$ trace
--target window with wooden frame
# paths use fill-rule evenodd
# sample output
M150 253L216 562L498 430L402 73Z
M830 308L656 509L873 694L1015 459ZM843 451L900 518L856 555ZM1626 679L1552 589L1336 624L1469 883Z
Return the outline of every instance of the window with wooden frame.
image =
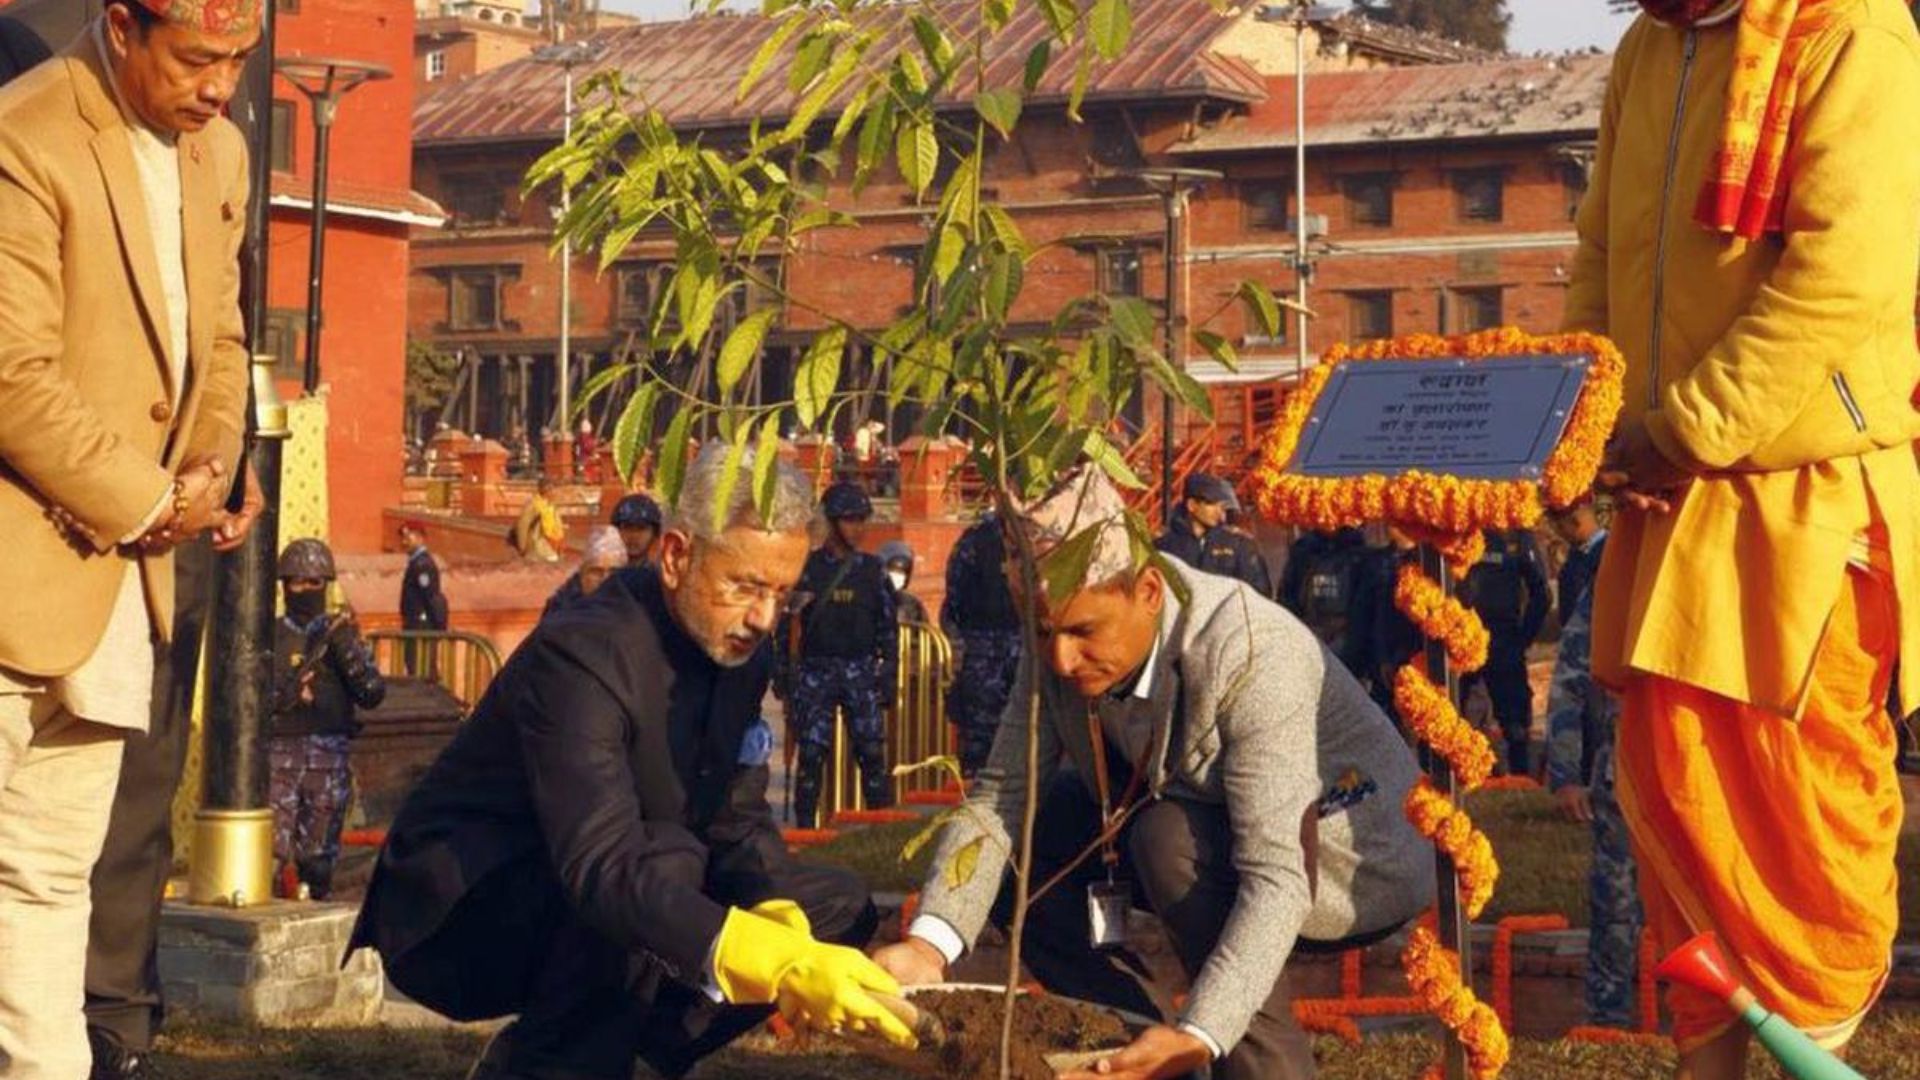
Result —
M1143 296L1143 263L1140 249L1136 247L1100 248L1096 253L1096 279L1097 291L1108 296Z
M463 332L499 329L501 325L502 305L501 289L503 276L498 268L466 268L452 271L449 275L449 306L448 325L450 330Z
M1367 290L1346 293L1349 316L1349 336L1355 340L1367 340L1393 337L1393 293L1389 290Z
M1452 176L1458 221L1468 223L1500 223L1504 216L1505 170L1497 168L1463 170Z
M455 173L443 177L443 202L450 215L450 226L456 229L498 226L508 223L508 205L506 188L499 178L489 173Z
M1341 183L1349 225L1356 227L1385 227L1393 225L1395 177L1392 173L1378 172L1357 174L1342 178Z
M1241 186L1241 193L1245 224L1250 229L1273 230L1285 230L1289 228L1289 207L1291 192L1289 184L1282 179L1247 182Z
M1451 292L1454 328L1450 331L1468 333L1497 328L1504 325L1504 290L1498 286L1455 288Z

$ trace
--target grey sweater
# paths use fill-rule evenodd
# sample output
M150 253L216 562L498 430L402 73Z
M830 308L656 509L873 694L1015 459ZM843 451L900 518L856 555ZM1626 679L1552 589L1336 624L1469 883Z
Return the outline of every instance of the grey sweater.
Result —
M1237 581L1195 571L1175 561L1174 571L1191 593L1185 605L1169 595L1146 703L1101 702L1103 729L1123 749L1148 742L1148 795L1227 806L1240 891L1217 944L1195 981L1183 1021L1200 1028L1230 1053L1279 978L1298 936L1326 942L1395 926L1414 917L1435 899L1434 852L1403 817L1402 802L1418 775L1412 751L1356 682L1298 619ZM942 834L920 910L951 925L968 943L978 937L999 887L1024 812L1027 699L1035 669L1025 661L991 753L961 813ZM1041 680L1040 790L1045 791L1065 756L1082 776L1093 776L1086 702L1050 672ZM957 888L947 886L943 870L958 852L983 833L987 836L975 873ZM1318 805L1317 888L1309 889L1301 837L1302 816ZM1181 717L1177 742L1172 731L1177 700Z

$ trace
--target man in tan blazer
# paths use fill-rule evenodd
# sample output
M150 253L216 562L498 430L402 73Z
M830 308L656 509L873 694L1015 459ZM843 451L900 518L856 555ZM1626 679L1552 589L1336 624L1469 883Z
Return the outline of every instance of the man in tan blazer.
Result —
M220 115L259 36L258 0L108 0L103 16L65 54L0 89L0 537L0 985L0 1077L82 1080L90 1062L81 1013L90 870L106 826L125 732L147 724L154 639L172 625L171 546L216 525L241 446L248 359L238 301L238 251L246 214L246 151L237 129Z

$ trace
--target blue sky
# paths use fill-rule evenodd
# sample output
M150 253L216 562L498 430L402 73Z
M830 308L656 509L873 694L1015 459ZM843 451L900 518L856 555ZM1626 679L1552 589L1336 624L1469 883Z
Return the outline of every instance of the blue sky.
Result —
M1517 51L1556 50L1599 46L1610 50L1628 23L1629 17L1609 14L1605 0L1508 0L1508 7L1515 18L1509 44ZM683 15L688 9L687 0L602 0L604 9L638 14L651 18L671 18Z

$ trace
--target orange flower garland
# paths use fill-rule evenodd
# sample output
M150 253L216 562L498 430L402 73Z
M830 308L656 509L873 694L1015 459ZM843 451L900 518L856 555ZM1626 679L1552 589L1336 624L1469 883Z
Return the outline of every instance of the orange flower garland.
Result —
M1486 736L1467 722L1447 696L1417 667L1410 665L1401 668L1395 675L1394 700L1395 710L1420 740L1426 743L1448 762L1462 791L1472 791L1487 783L1496 765L1496 756Z
M1484 530L1532 527L1545 506L1568 506L1589 490L1620 407L1625 365L1617 349L1603 337L1579 334L1538 337L1507 328L1451 338L1420 335L1332 348L1286 400L1264 440L1252 479L1256 504L1271 520L1321 531L1385 521L1439 552L1452 576L1463 577L1485 552ZM1592 362L1563 434L1537 480L1478 480L1419 472L1334 478L1298 476L1287 472L1317 401L1340 363L1385 360L1453 360L1541 354L1590 356ZM1510 1050L1502 1019L1461 980L1459 956L1442 945L1428 921L1411 932L1402 962L1420 1005L1444 1022L1464 1048L1474 1080L1491 1080L1502 1071ZM1396 673L1393 704L1410 729L1447 761L1461 790L1470 791L1488 782L1496 761L1490 742L1461 716L1453 700L1415 663ZM1412 824L1450 857L1468 918L1477 916L1492 895L1499 869L1489 841L1445 793L1424 780L1409 793L1403 808ZM1407 567L1396 584L1395 603L1429 640L1442 644L1451 665L1460 672L1476 671L1486 663L1490 637L1478 617L1417 568ZM1296 1004L1304 1026L1357 1040L1356 1008L1373 1002L1341 1000ZM1510 965L1511 927L1495 955L1495 966ZM1423 1075L1439 1080L1443 1072L1437 1064Z
M1440 586L1427 577L1416 567L1410 565L1402 568L1396 585L1395 604L1427 638L1442 643L1455 670L1463 674L1479 670L1487 662L1491 635L1475 613L1459 601L1446 595Z
M1603 336L1576 334L1535 337L1510 328L1453 337L1418 335L1332 348L1286 400L1261 449L1261 460L1252 477L1257 504L1272 520L1323 531L1384 521L1458 535L1486 528L1529 527L1539 519L1542 502L1556 507L1575 501L1590 485L1619 409L1625 365L1617 349ZM1286 473L1313 407L1335 368L1342 361L1484 358L1524 354L1589 355L1594 360L1560 443L1548 459L1539 482L1472 480L1413 471L1394 476L1311 478Z
M1511 1052L1508 1038L1492 1008L1478 1000L1460 977L1458 955L1442 946L1436 936L1423 926L1409 932L1408 944L1402 958L1409 982L1426 1009L1457 1035L1466 1050L1469 1074L1477 1080L1492 1080L1500 1074Z
M1409 792L1405 802L1405 815L1418 831L1449 857L1455 868L1465 910L1469 919L1477 918L1492 895L1500 872L1489 839L1472 825L1471 817L1423 778Z
M1497 925L1492 954L1493 1008L1504 1028L1511 1032L1513 1025L1512 996L1513 952L1513 940L1517 935L1548 932L1566 929L1569 921L1562 914L1543 915L1517 915L1500 919Z

